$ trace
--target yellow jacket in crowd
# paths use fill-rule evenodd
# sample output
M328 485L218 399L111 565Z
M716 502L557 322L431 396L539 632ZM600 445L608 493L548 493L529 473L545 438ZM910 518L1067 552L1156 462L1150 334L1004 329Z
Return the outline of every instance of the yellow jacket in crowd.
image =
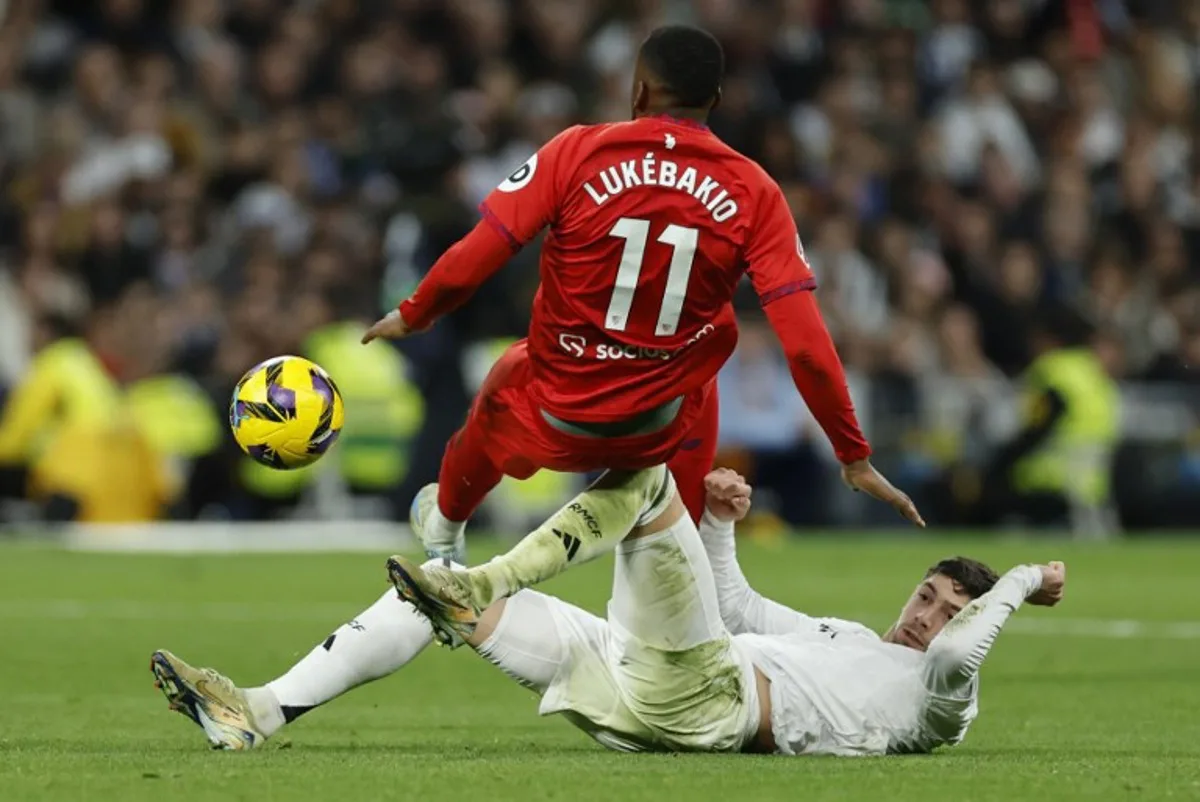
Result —
M25 468L28 472L27 493L35 502L63 496L78 505L76 520L83 522L107 522L157 519L177 489L165 463L127 416L121 389L86 343L78 338L63 338L45 347L36 355L24 380L15 388L0 416L0 465Z

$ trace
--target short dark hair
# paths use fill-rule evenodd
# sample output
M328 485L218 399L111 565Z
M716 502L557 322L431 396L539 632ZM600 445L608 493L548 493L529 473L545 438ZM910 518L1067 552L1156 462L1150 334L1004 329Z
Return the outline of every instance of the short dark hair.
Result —
M663 82L680 106L687 108L703 108L718 95L724 70L724 53L718 40L709 32L697 27L678 25L669 25L654 29L640 47L639 54L646 66Z
M965 557L958 556L942 560L929 568L925 575L926 579L935 575L945 576L961 587L963 591L973 599L978 598L991 590L999 578L996 572L985 563Z

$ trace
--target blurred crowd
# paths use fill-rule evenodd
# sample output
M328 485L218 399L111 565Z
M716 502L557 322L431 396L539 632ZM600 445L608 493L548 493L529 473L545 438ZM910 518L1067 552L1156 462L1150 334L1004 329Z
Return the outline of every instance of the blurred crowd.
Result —
M711 128L726 142L762 163L788 195L821 287L818 297L854 381L958 378L967 384L1020 378L1033 358L1029 326L1047 302L1068 303L1092 323L1089 346L1114 379L1198 384L1200 357L1200 153L1195 153L1200 69L1200 2L1191 0L516 0L8 0L0 3L0 390L12 399L50 343L83 342L119 389L142 387L147 447L188 466L164 480L159 497L174 514L266 517L295 508L311 480L267 480L242 467L219 425L232 385L251 364L280 353L338 356L356 328L405 297L436 257L475 223L477 202L538 146L569 124L627 118L632 58L643 35L662 22L696 22L717 34L726 48L729 75ZM360 383L327 364L347 392L348 423L383 418L358 439L395 452L386 468L345 468L352 491L381 499L400 518L413 489L434 476L442 447L466 411L480 353L523 333L535 280L537 248L530 246L470 304L429 334L359 361ZM724 378L727 458L753 464L761 481L829 478L826 455L801 448L815 436L750 298L746 299L743 345ZM0 434L0 463L18 467L15 494L29 494L47 441ZM181 446L182 409L200 409L207 401L217 423ZM392 400L371 395L370 373L387 375Z

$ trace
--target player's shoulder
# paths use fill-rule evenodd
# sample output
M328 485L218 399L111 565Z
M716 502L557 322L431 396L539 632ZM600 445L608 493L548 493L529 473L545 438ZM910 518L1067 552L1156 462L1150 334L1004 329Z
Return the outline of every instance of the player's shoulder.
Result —
M705 125L672 119L653 117L644 117L633 120L577 126L575 137L597 149L618 147L626 145L636 149L649 145L664 146L666 150L701 157L707 161L721 164L728 173L738 176L740 182L765 187L778 187L774 181L760 164L727 144Z
M569 129L572 140L600 147L610 147L628 144L639 148L649 144L665 144L669 150L686 143L691 149L705 150L711 157L732 161L740 166L751 165L765 176L757 164L729 146L712 133L706 126L650 117L644 117L631 120L580 125Z
M590 146L596 148L622 144L645 138L646 130L637 120L630 121L608 122L576 125L564 131L561 136L585 149Z
M611 138L615 128L619 132L619 127L623 123L593 123L591 124L577 124L564 129L557 138L564 141L579 145L584 145L601 141Z
M763 166L753 159L735 150L721 141L722 146L729 152L730 158L736 163L745 183L754 188L758 195L765 197L782 192L777 182L767 171Z
M570 171L587 163L591 158L603 155L621 157L644 150L652 142L645 127L636 125L637 121L626 121L576 125L566 129L557 136L558 161L563 169Z
M614 127L620 123L599 123L597 124L576 124L561 131L547 146L555 151L555 160L561 169L571 170L597 151L611 145L614 140ZM620 136L619 130L615 135L618 140Z
M778 184L761 164L731 146L705 127L699 130L700 136L693 140L686 132L682 134L691 146L702 148L705 160L720 164L723 173L734 178L734 182L753 197L758 204L777 194L782 194Z
M588 134L601 125L594 124L576 124L566 128L554 138L561 141L576 142L587 138Z

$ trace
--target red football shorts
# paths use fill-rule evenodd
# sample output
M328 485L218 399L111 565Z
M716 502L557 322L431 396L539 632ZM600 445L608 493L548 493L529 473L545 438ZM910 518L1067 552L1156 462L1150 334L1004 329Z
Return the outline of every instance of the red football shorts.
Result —
M562 472L584 473L606 469L639 470L667 462L675 477L679 491L694 520L698 520L704 509L704 476L711 470L717 447L718 423L718 397L715 380L686 396L676 417L667 427L653 433L611 438L580 436L561 432L547 422L528 391L533 378L524 339L510 347L490 370L471 408L466 423L448 443L439 478L439 507L450 520L466 520L503 475L525 480L542 468Z

